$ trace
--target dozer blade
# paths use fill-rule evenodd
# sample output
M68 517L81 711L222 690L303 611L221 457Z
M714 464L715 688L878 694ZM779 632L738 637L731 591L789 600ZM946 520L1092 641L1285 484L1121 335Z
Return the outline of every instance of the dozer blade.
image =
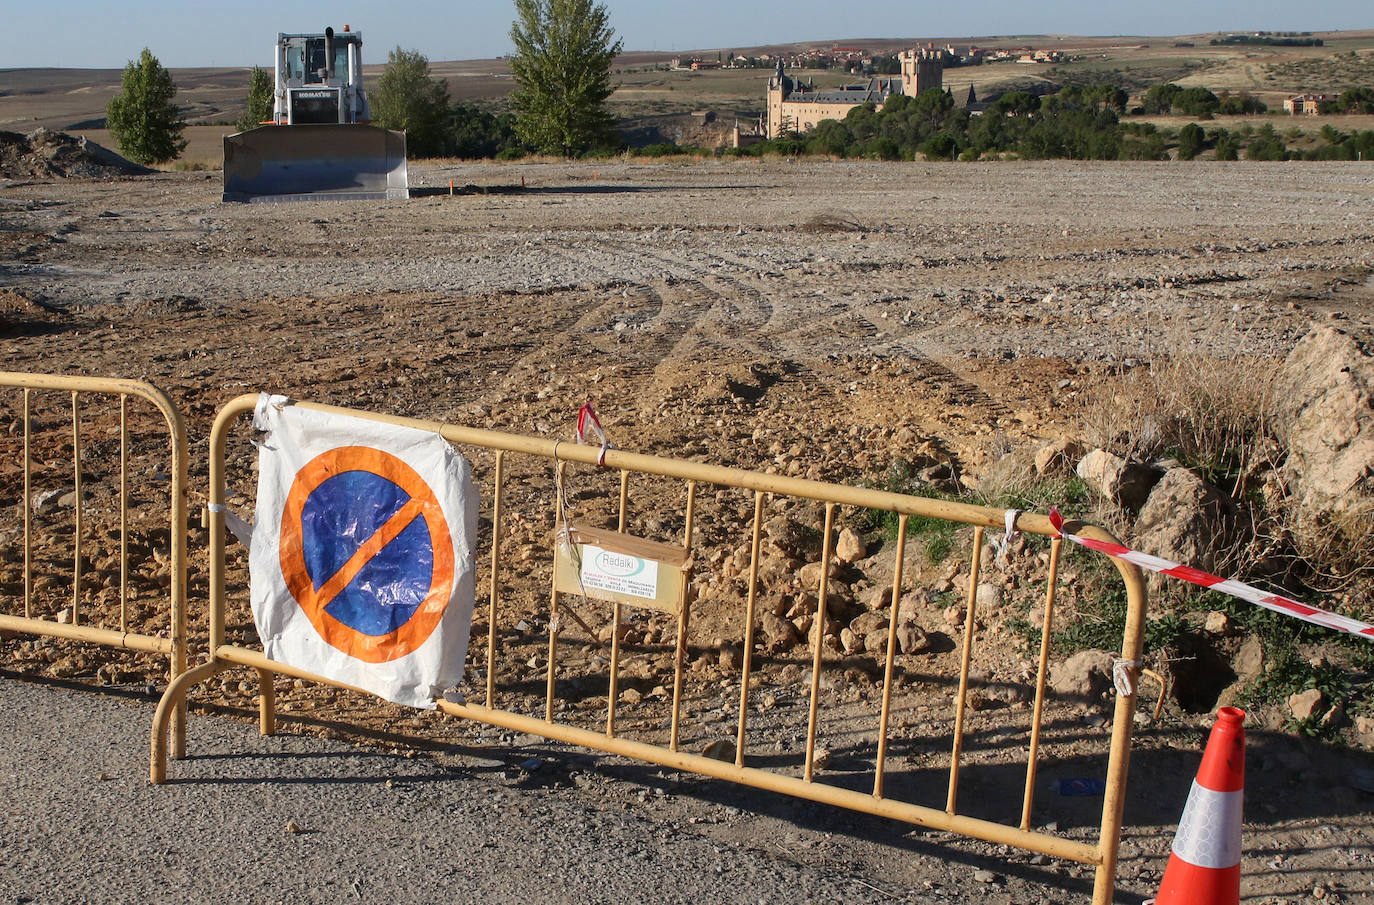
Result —
M284 126L265 126L224 137L224 202L274 202L331 200L405 199L409 197L405 134L367 125L341 124L316 124Z

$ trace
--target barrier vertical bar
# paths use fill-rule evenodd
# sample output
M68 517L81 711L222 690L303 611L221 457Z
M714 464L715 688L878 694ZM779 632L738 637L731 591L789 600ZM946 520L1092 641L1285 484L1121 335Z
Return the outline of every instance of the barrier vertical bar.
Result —
M209 494L207 503L209 543L209 652L212 659L224 641L225 555L225 514L224 509L226 493L225 456L229 428L235 418L244 411L248 401L241 396L237 405L227 406L221 410L212 428L209 455Z
M828 576L832 549L833 520L835 504L827 500L825 507L824 536L818 594L817 612L814 623L813 667L811 678L807 737L803 778L807 783L813 780L815 740L817 732L818 702L827 611Z
M679 611L674 658L674 681L671 718L670 719L670 750L678 751L680 739L680 712L686 649L686 637L690 604L690 575L689 577L689 592L684 597ZM683 544L685 549L691 550L693 534L697 481L688 481L688 487Z
M275 696L274 673L267 669L259 668L255 671L258 676L260 688L259 707L259 724L260 734L264 736L270 736L275 734L276 723L275 718Z
M32 619L32 528L31 461L30 436L31 432L30 413L31 390L26 387L23 391L23 471L24 495L22 503L24 528L24 618Z
M71 540L71 625L81 625L81 429L81 410L77 400L77 390L72 390L71 395L71 466L76 504L73 508L74 525Z
M1103 805L1103 817L1098 840L1098 865L1094 880L1093 905L1109 905L1113 899L1126 787L1137 694L1133 691L1129 694L1117 694L1116 699ZM1117 568L1127 589L1127 610L1121 657L1130 665L1132 686L1139 677L1139 663L1144 645L1147 597L1145 581L1138 567L1113 557L1112 562ZM1089 525L1077 531L1073 525L1065 525L1065 531L1112 542L1116 541L1107 532Z
M545 718L547 722L553 722L553 703L555 691L555 670L559 625L559 615L558 610L560 595L557 585L557 570L555 567L551 580L548 656L546 684L546 695ZM566 462L556 460L555 470L556 476L555 537L559 530L571 530L562 519L565 501L563 496L566 473ZM558 543L565 542L559 538ZM571 543L570 537L567 542Z
M615 734L615 718L618 701L618 679L621 639L622 605L616 602L613 608L611 656L609 665L608 700L608 709L606 731L607 736L613 738Z
M494 707L494 688L498 585L500 554L500 541L502 530L505 450L497 450L495 456L495 471L494 475L491 562L490 578L486 690L486 707Z
M742 677L735 758L736 766L743 766L748 708L748 684L752 661L753 634L757 595L759 558L760 554L763 493L756 490L754 502L749 578L741 669Z
M72 403L73 433L74 483L75 505L74 503L73 575L72 625L80 625L81 563L83 522L82 475L82 467L80 433L79 396L77 390L71 393Z
M1029 830L1033 803L1042 725L1045 690L1047 681L1048 663L1058 571L1063 539L1056 537L1051 540L1050 557L1046 596L1042 624L1042 638L1038 664L1037 683L1029 748L1029 755L1021 821L1020 825L1023 830Z
M956 702L956 712L946 813L955 814L962 748L968 679L976 611L976 597L979 580L984 527L976 526L974 532L972 560L967 603L958 695Z
M169 589L171 600L171 633L173 645L169 684L187 671L187 637L186 593L187 583L187 493L188 453L185 441L185 429L180 413L166 396L162 395L161 399L150 399L163 412L170 429L170 536ZM185 757L186 704L184 698L171 715L172 756L178 759Z
M120 394L120 631L128 632L127 608L128 595L128 443L129 445L127 419L128 394Z
M615 734L615 717L618 700L618 679L623 609L621 604L617 602L613 607L612 644L608 690L608 710L606 735L613 738ZM629 471L621 468L620 477L618 516L618 531L624 534L627 524L627 514Z
M891 696L897 639L896 637L900 604L904 559L908 521L908 516L902 514L899 518L888 632L882 699L881 703L878 752L876 756L875 777L873 793L875 797L882 797L886 756L889 741L888 737Z

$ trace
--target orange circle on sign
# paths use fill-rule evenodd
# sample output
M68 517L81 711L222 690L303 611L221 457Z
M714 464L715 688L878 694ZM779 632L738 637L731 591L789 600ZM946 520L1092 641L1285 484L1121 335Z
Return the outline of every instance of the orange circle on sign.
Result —
M321 453L300 469L295 477L283 511L280 536L279 559L286 586L320 636L335 649L369 663L386 663L414 652L429 638L444 613L454 585L454 553L449 529L440 504L427 483L413 468L392 454L371 447L347 446ZM390 481L408 495L409 501L355 551L342 568L316 589L307 569L304 548L303 510L310 495L328 479L352 471L366 472ZM424 518L433 556L430 591L403 625L384 635L367 635L333 617L325 609L369 561L416 518Z

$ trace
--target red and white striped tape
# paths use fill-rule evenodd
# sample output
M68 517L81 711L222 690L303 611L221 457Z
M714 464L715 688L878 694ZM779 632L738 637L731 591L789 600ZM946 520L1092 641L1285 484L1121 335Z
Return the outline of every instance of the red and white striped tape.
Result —
M1144 569L1166 575L1211 590L1219 591L1265 608L1334 630L1374 640L1374 626L1348 617L1309 606L1283 596L1264 591L1239 581L1219 577L1197 569L1127 548L1121 545L1063 533L1064 518L1053 507L1050 512L1051 523L1062 537L1083 546L1132 563Z
M598 458L598 466L604 466L606 452L614 447L608 440L597 415L591 403L587 401L579 410L577 418L576 441L579 444L587 443L588 434L594 434L600 445L600 452Z

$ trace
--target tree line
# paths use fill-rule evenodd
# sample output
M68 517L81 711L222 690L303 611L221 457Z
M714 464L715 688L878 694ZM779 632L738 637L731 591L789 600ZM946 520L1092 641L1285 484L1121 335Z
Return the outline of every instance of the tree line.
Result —
M915 158L975 160L988 155L1013 152L1024 158L1123 159L1157 159L1165 153L1163 138L1149 130L1121 126L1120 117L1127 100L1124 90L1112 85L1068 86L1057 93L1043 97L1023 91L1006 92L987 106L979 116L956 104L950 90L932 89L915 96L894 95L879 109L870 104L854 108L843 120L824 120L806 135L795 134L749 149L755 153L801 153L894 160Z
M1128 100L1124 91L1113 85L1071 86L1043 97L1025 92L1008 92L989 104L979 116L955 105L951 92L934 88L917 96L893 95L880 109L871 104L856 107L842 120L824 120L806 134L793 133L734 152L745 154L813 155L890 160L973 160L1008 155L1026 159L1165 160L1173 149L1180 159L1193 159L1209 150L1217 160L1341 160L1374 159L1374 130L1343 133L1327 125L1320 132L1318 145L1292 150L1271 124L1206 130L1192 122L1173 132L1147 122L1122 121L1121 116Z

